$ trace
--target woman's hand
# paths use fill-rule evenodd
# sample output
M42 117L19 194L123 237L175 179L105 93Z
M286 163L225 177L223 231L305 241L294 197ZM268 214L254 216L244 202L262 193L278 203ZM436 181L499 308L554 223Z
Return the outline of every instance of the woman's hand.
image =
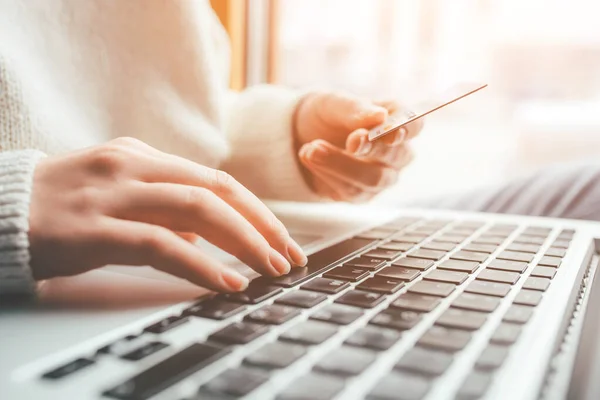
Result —
M384 189L396 182L399 172L411 161L413 156L407 141L417 135L422 127L422 122L418 120L372 143L368 141L367 130L383 122L388 115L401 107L397 102L373 102L349 95L337 93L314 93L306 96L300 103L296 112L294 124L299 160L305 168L307 181L318 194L340 201L367 201Z
M248 279L207 255L191 242L198 235L233 255L261 274L276 276L289 272L290 264L305 265L306 258L298 244L292 240L284 226L258 198L224 172L202 166L188 160L161 152L135 139L120 138L103 145L61 156L48 158L39 163L35 171L30 210L30 229L29 233L32 270L35 278L40 279L76 274L110 264L141 266L148 265L211 289L221 291L240 291L248 285Z

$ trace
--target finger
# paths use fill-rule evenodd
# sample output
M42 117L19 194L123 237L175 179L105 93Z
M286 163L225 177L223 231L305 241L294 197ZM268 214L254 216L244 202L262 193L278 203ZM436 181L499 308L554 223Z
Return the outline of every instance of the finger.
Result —
M103 234L102 246L107 250L103 252L103 265L110 264L117 264L137 266L149 265L157 269L187 280L198 285L212 290L229 292L244 290L248 284L247 278L229 268L217 260L206 255L197 247L185 241L169 230L158 226L136 222L110 219L103 223Z
M392 114L404 110L409 110L409 107L395 100L383 100L381 101L374 101L375 104L380 106L386 108L389 114ZM403 126L406 130L406 139L411 139L417 136L421 131L423 127L424 121L422 117ZM380 140L386 139L389 134L379 139ZM387 139L391 141L393 139Z
M328 143L321 140L312 141L311 151L307 152L307 156L309 161L328 171L337 178L343 181L354 185L366 191L374 192L378 192L395 182L397 178L397 171L391 168L357 158L346 152Z
M362 203L370 200L379 193L376 192L366 191L351 183L348 183L340 179L332 172L326 169L308 162L313 173L318 176L320 180L328 183L330 187L336 187L337 201L342 201L356 203Z
M199 240L200 237L197 234L188 232L175 232L178 236L190 243L194 244L195 243Z
M290 236L286 228L266 206L263 202L241 184L225 172L209 168L179 157L159 152L155 154L155 160L140 166L139 174L146 182L161 182L172 183L202 187L209 189L237 211L247 220L262 234L272 247L278 251L296 265L306 265L307 259L301 248Z
M361 128L371 128L383 122L388 114L385 108L377 105L366 99L344 93L328 93L315 98L316 103L315 106L319 113L319 117L329 125L340 128L345 132L352 131Z
M348 136L346 143L346 150L356 156L372 158L379 157L390 149L389 148L398 146L405 142L406 131L403 127L396 131L388 134L382 138L371 142L368 137L368 131L364 129L360 129L353 132Z
M378 163L399 170L405 167L412 159L412 151L409 144L402 141L395 145L389 146L377 141L373 142L369 142L366 132L361 132L360 130L352 133L349 138L351 142L349 147L356 150L350 153L356 157L368 162ZM368 143L368 145L360 147L356 147L356 143L364 143Z
M126 189L113 206L114 217L158 225L176 231L196 233L210 242L236 257L259 273L274 276L278 276L289 272L290 264L279 252L273 249L257 229L235 210L210 190L192 186L164 183L140 183Z
M360 189L332 177L325 173L317 166L309 161L306 154L310 149L310 143L301 148L299 155L299 159L303 166L310 172L312 180L312 185L315 192L324 197L337 201L347 201L351 191L359 192Z

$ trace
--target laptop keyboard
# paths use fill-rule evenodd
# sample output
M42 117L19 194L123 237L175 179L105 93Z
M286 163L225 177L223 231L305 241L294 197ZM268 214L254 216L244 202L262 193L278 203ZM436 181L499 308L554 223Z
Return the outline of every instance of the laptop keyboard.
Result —
M483 396L518 338L523 327L533 315L561 264L574 233L573 229L553 232L551 228L531 226L524 228L507 224L491 224L478 221L423 220L415 218L401 218L312 254L306 267L293 269L288 275L276 278L257 277L243 293L221 294L201 299L181 312L151 324L140 333L105 346L89 357L82 357L45 373L43 380L67 379L78 371L91 368L105 356L137 361L171 348L173 344L161 338L161 334L178 329L197 317L226 322L204 341L195 342L97 395L117 399L147 399L226 357L239 357L238 367L228 369L199 385L197 395L188 398L238 398L251 394L269 381L275 372L294 368L296 363L309 359L312 367L273 396L278 399L330 399L339 394L349 379L358 379L388 350L399 343L412 330L423 331L418 340L405 351L388 370L379 372L380 378L367 395L368 399L419 399L425 397L468 346L474 334L489 324L495 324L487 342L455 396L472 400ZM275 327L286 327L275 339L241 357L234 350L268 334ZM499 324L488 317L506 302L510 302ZM436 310L439 314L433 324L424 317ZM326 351L322 345L329 341L339 343ZM510 300L506 298L513 291L517 292Z

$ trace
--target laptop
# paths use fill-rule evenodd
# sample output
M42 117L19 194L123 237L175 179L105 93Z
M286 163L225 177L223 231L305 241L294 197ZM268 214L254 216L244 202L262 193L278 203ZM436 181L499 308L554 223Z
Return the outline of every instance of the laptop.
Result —
M166 400L225 399L563 399L598 398L597 340L599 292L594 285L598 259L596 240L600 235L600 224L580 221L444 211L389 209L353 205L272 203L271 207L310 254L308 265L279 278L257 277L242 294L215 294L146 268L111 267L74 277L47 282L36 305L5 305L0 312L0 399L77 399Z

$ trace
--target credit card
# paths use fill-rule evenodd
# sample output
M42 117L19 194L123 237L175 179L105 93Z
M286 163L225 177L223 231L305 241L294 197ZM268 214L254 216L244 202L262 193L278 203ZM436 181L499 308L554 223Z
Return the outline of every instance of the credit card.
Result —
M488 86L487 84L465 83L461 83L451 87L430 99L417 104L410 110L401 110L389 115L385 122L371 129L368 134L369 142L395 131L407 124L459 100Z

